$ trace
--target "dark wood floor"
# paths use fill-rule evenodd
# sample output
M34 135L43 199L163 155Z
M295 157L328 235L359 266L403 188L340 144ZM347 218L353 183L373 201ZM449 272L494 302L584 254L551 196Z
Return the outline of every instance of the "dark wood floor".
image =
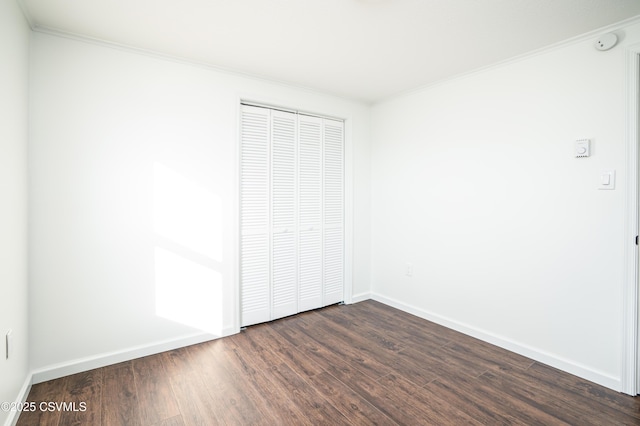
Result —
M640 401L589 382L373 301L352 305L331 307L248 328L238 335L130 361L34 385L27 400L35 402L52 401L86 403L86 411L48 411L22 412L18 425L237 425L374 424L437 425L486 424L554 425L558 424L591 425L640 424Z

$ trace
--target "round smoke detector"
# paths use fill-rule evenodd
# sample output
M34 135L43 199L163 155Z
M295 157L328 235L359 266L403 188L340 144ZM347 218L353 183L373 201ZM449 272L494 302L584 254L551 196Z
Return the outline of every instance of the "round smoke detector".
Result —
M616 45L618 39L615 33L608 33L599 37L595 43L595 48L601 51L605 51L610 49Z

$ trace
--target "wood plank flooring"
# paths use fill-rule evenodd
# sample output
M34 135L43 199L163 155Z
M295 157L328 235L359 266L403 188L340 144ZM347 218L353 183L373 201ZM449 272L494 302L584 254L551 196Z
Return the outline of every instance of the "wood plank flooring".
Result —
M73 375L32 386L28 399L38 404L42 401L86 403L86 410L63 410L22 412L17 425L322 425L396 425L481 425L640 425L640 401L443 327L373 301L366 301L354 305L334 306L251 327L237 335Z

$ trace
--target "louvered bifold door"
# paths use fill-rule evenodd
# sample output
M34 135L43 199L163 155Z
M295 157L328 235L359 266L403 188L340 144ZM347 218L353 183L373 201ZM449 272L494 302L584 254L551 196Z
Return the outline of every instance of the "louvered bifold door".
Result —
M293 113L272 110L271 135L272 150L271 157L271 182L272 200L271 204L272 238L272 320L297 313L298 286L297 281L297 231L296 227L297 181L297 160L296 144L297 138L297 115Z
M270 320L270 237L269 202L270 198L269 177L269 168L270 110L243 105L241 114L240 183L240 227L241 231L240 248L241 323L242 327Z
M344 265L344 135L344 123L339 121L323 119L323 213L323 306L343 301Z
M240 252L241 325L246 326L275 319L343 301L344 273L344 124L340 121L242 104L240 138Z
M298 212L299 246L298 270L299 292L299 311L304 311L321 307L323 298L322 271L322 118L300 115L298 123L299 175L299 208Z

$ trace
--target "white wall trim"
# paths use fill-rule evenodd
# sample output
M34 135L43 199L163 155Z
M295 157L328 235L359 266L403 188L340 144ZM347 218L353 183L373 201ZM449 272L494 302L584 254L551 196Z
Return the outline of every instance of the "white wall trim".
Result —
M33 19L23 0L16 0L20 7L32 31L93 44L173 62L195 66L226 74L279 85L281 86L323 95L327 95L327 93L306 86L296 85L285 81L263 77L258 75L205 62L126 44L80 34L38 24ZM498 68L587 40L604 33L618 31L626 27L640 22L640 15L638 15L592 31L500 61L438 80L428 84L402 91L372 102L361 101L336 94L329 93L333 97L363 104L369 106L422 91L472 75L492 70Z
M136 46L62 30L41 25L36 22L31 22L29 13L23 9L23 13L28 22L31 27L32 31L45 34L109 48L125 52L132 53L176 63L193 66L235 77L243 78L275 85L282 87L324 96L330 96L334 98L369 106L371 103L355 99L345 97L338 94L324 92L320 90L301 85L297 85L286 81L265 77L252 73L222 66L177 55L165 53L147 48L136 47ZM22 0L17 0L22 5Z
M235 334L235 329L231 327L222 330L222 336L213 335L208 333L197 333L179 338L161 341L146 345L137 346L126 349L73 360L57 364L47 366L32 372L32 383L35 384L86 371L126 361L196 344Z
M17 3L25 19L31 30L34 30L35 26L34 22L29 9L26 4L24 0L16 0Z
M237 96L234 104L236 124L234 128L233 140L235 145L234 153L233 174L234 182L233 205L233 238L232 243L233 251L233 285L234 303L233 308L235 312L233 316L234 322L233 327L238 332L242 329L241 325L242 317L242 291L240 279L241 275L241 258L240 254L241 244L241 223L240 219L241 205L241 199L240 195L241 187L241 181L240 177L241 171L241 149L242 105L242 97Z
M621 373L621 391L631 395L638 395L640 377L638 377L638 306L637 247L633 239L638 233L638 115L640 111L639 107L640 51L640 42L627 47L625 51L626 71L625 92L627 97L626 104L625 155L627 159L627 193L625 199L625 224L624 259L625 263L622 306L623 322Z
M361 293L353 295L350 303L358 303L364 301L369 300L373 297L372 296L370 292L364 292L366 293Z
M416 307L382 295L377 293L372 293L371 298L377 301L417 316L462 333L476 338L545 364L570 373L614 390L620 391L621 384L619 379L574 362L517 342L512 340L451 319Z
M23 404L26 400L31 389L32 383L32 374L30 373L27 377L16 398L14 402L18 405ZM17 423L20 413L21 412L15 411L10 411L8 416L5 422L5 426L15 426Z
M353 132L353 120L350 118L344 118L344 154L343 165L344 169L343 173L344 185L344 214L343 218L344 224L344 252L343 299L344 303L349 304L353 303L353 266L354 258L353 254L354 240L354 210L353 206L355 181L354 177Z
M474 75L500 68L528 59L592 39L595 43L595 38L602 34L621 30L628 26L640 23L640 14L607 26L602 27L562 41L536 49L526 53L508 58L504 60L495 62L491 64L447 77L441 79L428 84L403 91L373 102L373 105L383 102L425 91L429 89Z

